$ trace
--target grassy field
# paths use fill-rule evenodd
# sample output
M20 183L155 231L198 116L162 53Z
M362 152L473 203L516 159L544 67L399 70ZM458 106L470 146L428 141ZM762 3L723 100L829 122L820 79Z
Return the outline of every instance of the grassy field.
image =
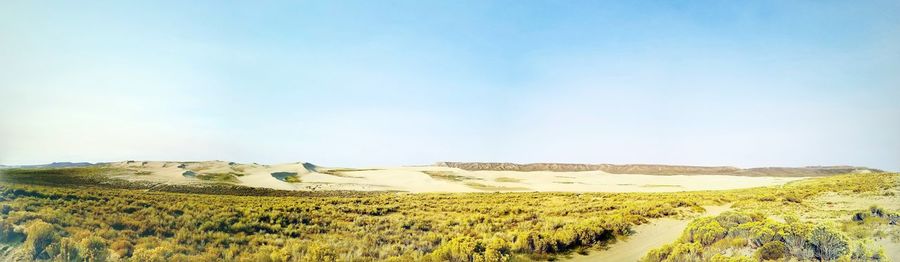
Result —
M1 259L80 261L124 260L129 261L517 261L563 259L576 252L584 252L631 233L633 227L661 217L684 218L703 211L700 206L730 204L737 210L712 218L700 218L691 223L679 241L652 251L646 261L749 260L792 257L802 259L878 259L879 248L861 240L876 234L889 236L895 232L892 217L897 210L824 211L816 201L825 193L890 198L898 186L898 175L885 173L845 175L798 181L782 186L736 190L669 193L410 193L310 192L281 191L225 185L179 186L122 181L109 178L109 170L86 168L4 170L0 180L0 239L7 248ZM817 239L830 239L839 247L823 254ZM791 249L795 243L803 248Z

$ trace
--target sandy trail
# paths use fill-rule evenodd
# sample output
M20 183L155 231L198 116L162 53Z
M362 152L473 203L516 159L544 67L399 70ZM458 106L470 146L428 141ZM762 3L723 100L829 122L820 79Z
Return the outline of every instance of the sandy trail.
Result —
M634 228L635 234L619 240L601 251L596 251L592 252L587 255L576 255L570 259L563 259L563 261L579 262L596 261L637 261L652 249L673 242L678 239L688 224L692 220L680 220L668 218L656 219L651 223L639 225ZM703 216L714 216L731 209L730 204L719 206L704 206L706 211Z
M888 238L882 238L874 242L881 246L885 251L886 256L892 260L889 261L900 261L900 242L895 242Z

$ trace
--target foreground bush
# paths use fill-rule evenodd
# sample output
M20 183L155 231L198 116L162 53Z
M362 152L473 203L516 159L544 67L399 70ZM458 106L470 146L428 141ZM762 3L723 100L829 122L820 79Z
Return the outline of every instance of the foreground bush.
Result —
M26 230L26 237L24 249L26 255L34 259L49 259L51 255L46 252L46 248L54 241L56 237L53 225L47 223L41 220L38 220L30 223Z
M834 260L848 252L848 241L847 237L835 229L831 227L823 225L818 225L810 232L809 239L809 243L813 246L815 257L816 257L822 260Z
M761 260L777 260L783 258L787 255L787 246L783 242L777 241L772 241L774 242L769 242L762 245L756 252L756 256Z
M872 248L872 243L863 241L852 242L843 232L830 225L806 223L795 219L786 219L785 223L763 218L755 214L736 212L727 212L715 217L706 217L695 220L688 225L679 241L650 251L642 260L647 261L746 261L748 258L738 255L725 255L752 251L756 260L767 260L832 261L840 259L849 259L861 261L881 261L885 259L883 250Z
M92 237L86 238L81 241L78 246L78 250L80 257L88 261L104 261L107 259L108 253L106 241L102 238L94 236Z

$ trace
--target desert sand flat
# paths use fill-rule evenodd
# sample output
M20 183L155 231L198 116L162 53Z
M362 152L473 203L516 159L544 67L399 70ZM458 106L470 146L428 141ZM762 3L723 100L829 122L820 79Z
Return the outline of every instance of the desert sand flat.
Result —
M759 177L720 175L659 175L637 174L614 174L598 171L505 171L483 170L470 171L446 166L416 166L351 168L323 167L301 162L270 165L248 164L220 161L186 162L142 161L127 161L106 164L111 167L125 169L131 173L120 177L127 179L176 184L207 183L226 183L252 187L285 190L341 190L364 191L397 191L417 193L432 192L664 192L720 190L778 185L801 179L805 177Z

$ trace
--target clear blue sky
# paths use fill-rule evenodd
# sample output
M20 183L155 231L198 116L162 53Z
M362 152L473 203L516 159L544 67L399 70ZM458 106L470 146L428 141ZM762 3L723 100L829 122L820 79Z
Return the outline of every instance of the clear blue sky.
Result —
M754 166L863 165L900 171L900 1L322 1L297 3L270 1L1 1L0 14L0 164L23 164L62 161L173 160L221 160L268 163L307 161L319 164L352 166L418 164L446 161L641 163Z

